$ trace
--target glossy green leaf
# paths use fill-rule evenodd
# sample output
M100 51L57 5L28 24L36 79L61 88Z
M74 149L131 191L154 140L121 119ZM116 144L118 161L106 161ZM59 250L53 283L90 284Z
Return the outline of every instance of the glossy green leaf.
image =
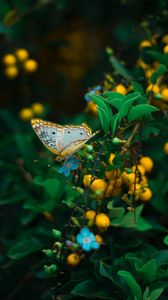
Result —
M133 87L133 89L134 91L139 93L140 94L144 94L144 90L142 86L142 85L135 81L132 81L131 83Z
M122 279L128 286L133 297L138 300L142 300L142 293L141 288L137 282L136 281L134 277L130 272L122 270L121 270L117 272L119 273L118 274Z
M121 122L122 119L127 116L128 113L131 108L131 106L134 102L138 100L138 97L141 96L137 93L133 93L128 95L127 94L126 99L121 107L121 108L118 115L119 122Z
M114 300L113 296L112 295L112 288L111 291L107 290L108 289L103 289L103 286L95 280L93 279L90 280L87 280L80 283L75 286L71 292L72 295L82 296L83 297L87 297L90 299L110 299Z
M108 103L107 104L103 97L94 95L90 95L90 99L97 105L99 118L102 126L105 132L109 131L110 127L111 127L111 123L113 116L112 111Z
M149 283L153 281L154 281L154 280L156 276L157 267L157 263L156 263L155 259L151 259L153 260L148 261L146 264L141 267L139 267L136 263L135 265L138 272L142 274L142 278L145 282Z
M42 249L43 247L42 243L37 239L33 238L29 238L29 239L22 240L18 242L10 247L7 254L9 258L16 260L20 259L25 256L34 252L36 252Z
M138 119L143 116L151 113L154 112L158 111L158 108L155 107L151 105L147 104L140 104L138 105L137 105L131 109L128 115L128 122L131 122Z
M120 115L116 114L113 119L112 124L112 134L114 135L115 134L118 122L118 118L119 116Z
M164 239L164 242L167 246L168 244L168 234Z
M165 288L159 288L154 290L149 294L149 298L148 299L154 300L159 299L160 295L163 293L164 289Z

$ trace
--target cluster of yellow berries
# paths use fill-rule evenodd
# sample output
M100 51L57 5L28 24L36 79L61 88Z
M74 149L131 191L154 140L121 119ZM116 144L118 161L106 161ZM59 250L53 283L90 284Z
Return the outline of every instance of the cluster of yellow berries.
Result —
M101 200L107 197L118 196L120 195L122 190L122 186L125 185L128 187L128 193L131 194L136 193L136 199L140 199L142 201L148 201L152 198L152 193L147 184L148 182L147 178L145 174L152 171L153 165L153 160L149 157L142 157L140 160L138 165L132 167L130 173L128 173L125 171L121 172L121 170L117 169L110 171L105 172L105 179L96 179L90 174L85 175L83 179L83 184L85 187L89 187L92 192L94 192L96 199ZM112 165L115 154L111 153L109 159L109 163Z
M12 79L18 76L19 72L20 67L21 68L27 73L31 73L35 72L38 68L38 64L36 60L29 58L29 53L26 49L22 48L20 48L16 50L14 54L7 53L9 54L4 55L3 60L4 66L5 64L5 68L4 72L7 77L11 79Z
M158 61L153 62L153 64L151 65L145 63L142 59L138 59L137 64L140 67L144 70L145 74L148 84L146 92L152 92L155 98L156 95L159 95L163 101L164 102L156 101L154 102L154 106L155 105L161 109L167 109L166 103L168 102L168 86L162 82L162 78L158 78L157 82L156 84L152 84L150 80L152 75L158 68L160 64ZM149 40L144 40L139 44L139 48L142 49L142 48L151 47L155 44L156 44L156 39L153 39ZM168 53L168 34L165 34L162 39L162 43L165 44L163 48L163 53L166 54Z
M32 104L31 107L26 107L21 109L19 113L19 116L21 120L25 121L29 121L35 116L39 116L43 114L44 112L44 108L43 104L36 102Z

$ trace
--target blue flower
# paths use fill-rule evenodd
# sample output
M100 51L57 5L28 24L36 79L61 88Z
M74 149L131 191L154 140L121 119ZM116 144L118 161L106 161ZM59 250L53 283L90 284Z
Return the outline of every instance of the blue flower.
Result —
M88 103L91 99L90 98L90 95L98 94L96 93L98 92L103 88L99 85L97 86L96 86L86 94L85 93L84 98Z
M76 236L76 240L79 245L81 246L84 251L89 251L93 249L95 250L99 248L100 246L96 241L96 239L93 233L87 228L83 228L79 231L81 232Z
M80 162L79 164L79 160L78 160L74 157L72 157L66 161L58 170L58 172L64 174L65 176L69 176L71 171L72 170L76 170L79 166Z

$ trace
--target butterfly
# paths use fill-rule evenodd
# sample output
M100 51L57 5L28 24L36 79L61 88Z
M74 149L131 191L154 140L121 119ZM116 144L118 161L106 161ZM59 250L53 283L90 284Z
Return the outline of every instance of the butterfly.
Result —
M37 135L41 141L52 153L56 154L56 160L60 161L61 160L67 160L72 154L78 150L89 140L99 132L92 133L91 129L87 124L83 123L80 125L61 125L40 119L32 119L31 122L32 127Z

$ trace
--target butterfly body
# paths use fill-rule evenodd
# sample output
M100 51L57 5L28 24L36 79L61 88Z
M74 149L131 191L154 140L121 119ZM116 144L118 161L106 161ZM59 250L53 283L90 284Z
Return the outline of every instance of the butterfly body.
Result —
M46 121L39 119L32 119L31 122L33 128L35 132L44 145L53 153L57 155L56 160L63 160L70 156L76 151L82 147L89 139L93 137L96 133L93 134L91 129L84 123L80 125L61 125L47 121Z

